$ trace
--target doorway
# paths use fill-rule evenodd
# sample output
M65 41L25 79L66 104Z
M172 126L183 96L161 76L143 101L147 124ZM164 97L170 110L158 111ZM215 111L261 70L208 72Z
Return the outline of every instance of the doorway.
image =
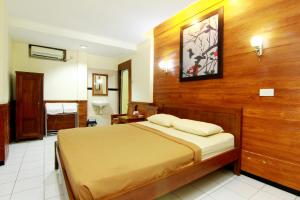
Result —
M128 110L128 103L132 102L131 101L131 60L129 60L125 62L118 65L118 71L119 89L119 113L122 114L127 114Z

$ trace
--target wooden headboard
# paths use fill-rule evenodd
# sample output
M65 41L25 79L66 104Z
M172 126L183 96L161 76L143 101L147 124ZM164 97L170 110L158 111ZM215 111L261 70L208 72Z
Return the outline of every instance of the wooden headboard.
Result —
M232 134L235 136L235 147L241 148L242 130L241 131L242 119L242 108L233 108L218 106L200 105L188 107L180 106L182 107L167 105L169 106L163 106L159 107L159 113L164 113L173 115L181 118L190 119L194 120L207 122L216 124L222 127L224 131Z
M151 103L141 102L130 102L128 105L128 113L130 116L133 112L136 105L137 107L137 108L140 113L141 114L145 116L146 118L157 113L158 107Z

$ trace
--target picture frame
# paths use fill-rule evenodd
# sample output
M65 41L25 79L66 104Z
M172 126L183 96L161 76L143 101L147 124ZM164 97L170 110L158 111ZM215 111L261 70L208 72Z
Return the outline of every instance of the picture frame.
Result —
M223 44L224 22L224 8L222 7L200 18L195 22L186 25L181 27L180 34L180 69L179 76L180 81L190 81L223 78Z

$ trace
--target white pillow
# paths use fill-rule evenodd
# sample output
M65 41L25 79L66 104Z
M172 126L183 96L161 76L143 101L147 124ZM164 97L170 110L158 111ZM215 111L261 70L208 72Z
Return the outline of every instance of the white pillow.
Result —
M171 127L173 123L174 120L178 120L179 118L175 116L167 114L157 114L153 115L147 118L147 120L153 123L163 126L167 127Z
M186 132L202 136L207 136L220 133L224 131L220 126L213 124L199 121L184 119L176 119L178 120L174 120L172 125L173 125L175 129Z

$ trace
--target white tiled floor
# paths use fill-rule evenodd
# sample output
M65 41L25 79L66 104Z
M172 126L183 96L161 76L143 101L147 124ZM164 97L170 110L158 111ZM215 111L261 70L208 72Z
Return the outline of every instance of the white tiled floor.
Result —
M10 150L9 157L5 166L0 166L0 200L63 200L61 185L59 184L57 172L54 169L54 146L55 136L51 136L39 141L24 142L10 145ZM248 200L300 200L300 198L294 195L245 176L235 176L231 171L225 170L220 170L188 185L162 197L158 200Z

